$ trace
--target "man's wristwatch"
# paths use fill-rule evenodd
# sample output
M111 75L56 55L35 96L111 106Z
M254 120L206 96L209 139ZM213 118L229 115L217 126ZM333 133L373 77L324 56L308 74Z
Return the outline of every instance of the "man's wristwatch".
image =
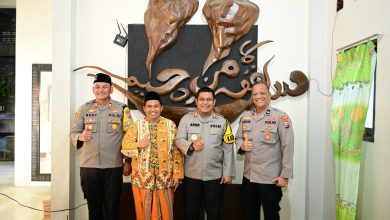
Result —
M191 143L188 150L191 152L195 151L194 150L193 143Z

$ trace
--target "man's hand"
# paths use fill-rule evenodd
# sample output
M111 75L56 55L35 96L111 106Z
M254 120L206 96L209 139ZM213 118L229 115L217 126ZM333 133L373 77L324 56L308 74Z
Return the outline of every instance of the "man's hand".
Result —
M172 187L174 188L174 191L176 191L179 185L179 180L178 179L174 179Z
M142 140L140 141L138 141L137 146L139 148L144 148L149 147L150 143L149 139L149 135L145 134Z
M125 162L123 166L123 175L125 176L129 176L131 173L131 163L129 163Z
M272 181L276 182L276 186L280 187L283 188L281 187L286 187L288 184L288 179L284 178L279 176L279 177L276 178L272 180Z
M250 140L248 138L247 132L246 134L245 132L243 136L244 140L244 141L242 145L240 146L241 150L246 151L244 152L248 152L252 150L252 144Z
M198 136L196 140L193 143L194 151L202 151L204 148L204 142L203 138Z
M232 180L232 177L230 176L222 176L220 184L231 184Z
M87 126L83 131L82 134L79 135L79 140L85 142L89 142L92 138L92 134L90 130L89 128L88 130Z

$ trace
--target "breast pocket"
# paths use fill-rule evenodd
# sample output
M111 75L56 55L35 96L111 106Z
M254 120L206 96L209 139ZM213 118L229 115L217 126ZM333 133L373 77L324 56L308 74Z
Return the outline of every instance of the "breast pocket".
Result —
M91 132L94 133L97 131L97 119L92 117L86 117L84 122L85 126L85 128L86 130Z
M222 128L210 128L210 136L211 142L214 144L218 144L219 146L222 141L223 137L222 131L223 133Z
M108 121L108 126L107 128L109 133L112 133L119 132L119 131L121 128L121 120L117 118L109 118Z
M242 124L242 131L246 132L250 132L252 129L252 123L244 121Z
M278 141L279 137L278 139L277 127L275 126L264 126L261 130L261 138L262 142L270 144L274 144Z
M187 140L190 141L194 142L198 137L201 137L201 128L199 127L190 127L188 131L188 135Z

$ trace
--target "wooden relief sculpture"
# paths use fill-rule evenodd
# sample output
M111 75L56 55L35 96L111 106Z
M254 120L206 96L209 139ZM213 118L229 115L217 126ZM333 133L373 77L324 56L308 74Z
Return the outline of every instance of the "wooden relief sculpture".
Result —
M208 82L208 77L201 78L209 67L214 63L228 56L233 43L248 33L259 16L259 8L248 0L207 0L202 11L208 22L212 35L212 45L207 59L203 67L203 74L190 73L183 69L171 68L161 70L156 79L158 86L152 86L150 82L143 83L134 75L124 78L110 72L98 66L83 66L74 70L90 68L107 74L126 83L130 87L134 87L133 92L114 83L113 86L127 97L130 102L140 111L143 112L143 100L140 90L148 92L154 91L162 96L169 95L169 102L174 103L184 102L182 106L170 106L166 102L161 115L171 119L178 124L182 116L197 108L189 106L195 102L195 95L199 88L198 82ZM254 52L261 47L274 41L267 40L251 45L251 39L241 44L239 51L235 51L240 57L231 58L231 56L222 63L221 67L212 74L212 82L206 85L215 91L216 95L222 95L235 100L229 103L219 104L215 107L214 111L223 115L231 122L235 121L243 111L251 106L251 101L245 99L255 83L261 81L267 84L271 90L273 100L285 95L298 96L306 92L309 86L309 81L304 73L300 71L291 71L290 80L297 85L292 90L287 82L275 82L272 87L271 79L268 67L274 56L264 63L262 70L258 69ZM148 8L145 14L145 27L149 48L146 60L146 69L149 73L149 79L151 79L151 65L156 56L173 46L178 38L178 34L185 23L191 18L198 8L198 0L150 0ZM225 86L219 86L222 75L234 80L240 79L238 91L233 91ZM240 69L249 67L244 72ZM202 71L201 65L198 71ZM93 76L95 74L87 74Z
M247 0L207 0L203 8L203 13L207 21L212 34L212 44L209 55L204 65L203 75L211 65L217 61L220 60L228 55L232 44L243 36L247 34L254 23L256 22L259 15L259 9L257 5Z
M151 68L153 61L159 54L173 46L177 39L181 28L188 22L198 9L198 0L150 0L149 4L144 16L145 29L149 44L149 49L146 61L146 67L149 74L149 80L151 77L152 72Z
M245 109L247 109L251 104L251 102L243 99L238 99L232 102L220 105L215 107L214 111L225 116L229 121L233 121L237 119ZM181 118L186 114L191 111L195 111L195 107L166 106L165 106L165 104L161 115L168 118L172 120L177 124L179 124ZM141 112L145 114L143 110L143 99L133 93L113 82L113 87L125 95L131 103L133 103L136 108ZM114 74L102 68L94 66L84 66L74 70L74 71L86 68L90 68L97 69L111 76L111 77L119 79L126 82L126 78L121 77ZM88 76L96 77L95 74L88 74Z

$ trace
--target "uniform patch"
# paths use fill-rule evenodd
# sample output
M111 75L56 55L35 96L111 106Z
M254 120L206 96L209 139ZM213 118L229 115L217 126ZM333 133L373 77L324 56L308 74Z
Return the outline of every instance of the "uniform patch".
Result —
M112 124L112 129L116 130L117 128L117 124Z
M97 110L93 108L86 110L90 113L93 113Z
M270 134L265 134L264 137L265 140L270 140L271 136Z
M225 143L228 144L230 144L234 142L234 137L232 132L231 127L229 122L227 122L226 127L226 132L225 130L224 138L223 138Z
M128 119L129 117L129 119L132 118L130 109L127 107L126 107L124 112Z
M94 119L90 118L86 121L89 123L94 122Z
M118 113L120 111L116 109L115 109L111 111L114 113Z
M268 117L267 120L271 121L275 121L277 119L274 117Z
M75 112L74 117L74 118L78 119L80 116L80 112L79 111Z
M221 125L215 124L210 125L211 128L221 128Z
M287 121L288 122L283 122L283 124L285 128L289 128L290 126L289 127L289 122Z
M93 129L93 125L88 125L87 128L88 130L92 130Z
M244 117L244 119L242 120L247 121L251 121L251 117Z
M276 121L265 121L265 124L276 124Z
M191 135L191 140L194 141L198 138L196 134L192 134L194 135Z

